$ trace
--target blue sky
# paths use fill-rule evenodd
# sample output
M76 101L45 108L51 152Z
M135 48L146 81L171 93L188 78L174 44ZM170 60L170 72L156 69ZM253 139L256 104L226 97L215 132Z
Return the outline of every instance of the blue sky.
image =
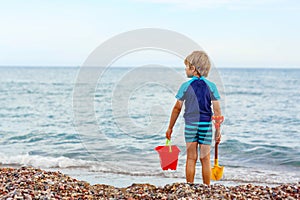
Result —
M23 1L10 0L12 1L1 1L0 14L0 65L61 66L80 66L92 51L103 42L110 38L123 32L141 28L159 28L172 30L185 35L195 41L205 49L218 67L300 67L299 49L300 45L300 1L292 0L254 0L250 1L232 0L143 0L112 0L106 1L88 0L84 1L74 0L67 0L63 1L53 0L36 1L32 0ZM115 64L128 65L134 60L134 56L129 57ZM173 62L171 57L168 61Z

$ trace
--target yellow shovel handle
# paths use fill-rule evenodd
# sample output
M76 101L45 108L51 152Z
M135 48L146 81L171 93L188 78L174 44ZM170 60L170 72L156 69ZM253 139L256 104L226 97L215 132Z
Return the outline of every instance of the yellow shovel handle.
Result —
M214 162L214 166L219 166L218 161L218 159L215 159Z

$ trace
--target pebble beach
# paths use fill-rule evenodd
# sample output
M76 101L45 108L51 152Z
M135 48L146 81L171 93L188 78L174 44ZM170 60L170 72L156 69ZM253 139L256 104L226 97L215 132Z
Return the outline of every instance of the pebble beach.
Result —
M227 186L216 184L209 186L201 184L174 183L159 187L148 184L133 184L125 188L118 188L113 186L100 184L91 185L87 182L78 180L71 177L60 172L47 171L29 167L23 167L19 168L0 168L0 199L23 199L27 200L34 199L300 199L300 183L283 184L273 187L255 185L251 184L234 186Z

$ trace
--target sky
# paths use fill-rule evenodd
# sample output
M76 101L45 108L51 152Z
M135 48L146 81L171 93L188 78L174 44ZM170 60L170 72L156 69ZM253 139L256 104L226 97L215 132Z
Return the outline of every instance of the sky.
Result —
M92 51L105 41L119 34L129 31L142 28L157 28L175 31L188 37L196 42L209 54L215 65L222 67L267 67L300 68L300 58L299 54L300 40L300 0L254 0L250 1L234 0L109 0L87 0L83 1L77 0L28 0L24 1L12 0L8 1L0 0L0 66L81 66ZM178 60L174 55L157 55L153 52L146 52L125 57L114 63L118 65L130 65L139 58L139 64L155 57L155 62L173 62L177 64Z

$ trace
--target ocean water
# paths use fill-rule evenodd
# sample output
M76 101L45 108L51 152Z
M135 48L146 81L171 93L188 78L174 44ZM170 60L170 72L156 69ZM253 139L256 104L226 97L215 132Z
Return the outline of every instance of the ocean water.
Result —
M185 181L185 159L186 153L183 133L184 119L180 116L174 129L172 144L179 146L181 150L176 171L161 171L158 153L153 148L165 143L165 133L172 108L175 102L175 94L182 81L186 80L183 69L171 69L149 68L111 68L103 70L101 74L91 73L98 76L96 84L88 88L89 78L84 79L87 83L79 81L80 68L72 67L0 67L0 166L31 166L49 170L57 170L93 184L108 184L120 187L125 187L134 183L149 183L157 185ZM300 107L299 103L300 85L300 69L225 69L215 69L209 78L217 83L222 97L222 108L225 118L222 128L222 142L219 146L219 164L225 167L223 179L217 183L231 185L251 183L270 185L300 181ZM202 183L201 174L201 166L198 161L195 182ZM211 150L211 160L213 163L213 150Z

